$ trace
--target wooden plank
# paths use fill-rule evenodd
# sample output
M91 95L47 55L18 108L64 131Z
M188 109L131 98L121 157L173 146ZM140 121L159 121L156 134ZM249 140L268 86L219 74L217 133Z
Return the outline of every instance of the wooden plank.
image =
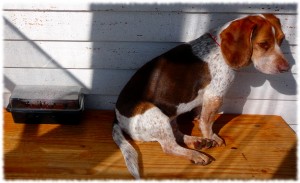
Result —
M261 3L257 4L251 3L244 4L238 3L219 4L213 3L194 3L190 2L180 3L162 3L164 2L156 3L151 3L151 1L147 1L147 3L127 3L127 1L124 3L120 2L116 3L112 3L112 1L102 0L101 3L97 2L94 0L86 0L86 1L67 3L63 2L55 2L39 3L29 2L31 3L21 2L16 3L8 2L3 3L3 9L6 11L16 10L25 11L33 11L31 10L40 11L165 11L188 12L199 12L203 13L220 12L229 12L252 13L294 13L294 15L297 11L297 3L280 4L272 3L273 4L267 3L263 4Z
M81 42L31 41L4 41L4 67L15 67L30 68L34 67L43 68L82 68L105 69L136 69L141 67L145 63L157 56L182 43L154 42ZM291 46L286 43L281 46L281 48L287 59L290 63L292 67L291 70L292 73L297 73L297 68L295 64L296 52L297 46ZM242 70L245 72L257 72L252 68Z
M10 113L4 112L4 178L8 180L19 179L62 179L66 180L83 179L132 179L126 167L120 151L114 143L111 136L112 124L114 116L112 111L86 111L82 123L78 125L51 125L43 124L39 125L19 124L14 124ZM217 119L214 129L225 139L227 146L203 151L216 159L208 166L195 165L186 159L164 154L157 142L146 143L130 141L138 151L142 179L187 179L191 180L216 179L240 179L253 180L296 179L296 135L279 116L239 115L222 115ZM189 115L179 120L180 129L187 134L200 135L197 128L198 124L189 122Z
M11 40L47 40L90 41L142 41L165 42L186 42L195 39L212 28L223 25L227 22L242 16L241 14L231 13L221 14L205 14L174 12L108 12L104 11L90 12L73 12L19 11L3 11L4 21L4 39ZM278 15L282 22L282 27L289 44L296 44L296 19L294 15Z
M50 69L32 68L28 69L20 68L4 68L5 86L4 92L12 91L15 85L39 85L43 84L52 85L63 85L70 86L68 85L82 86L87 94L118 95L135 71L136 70L119 70L97 69ZM287 73L278 75L267 75L259 73L248 73L238 72L236 78L232 86L228 92L227 96L233 98L265 99L292 100L296 100L297 96L296 95L296 74Z

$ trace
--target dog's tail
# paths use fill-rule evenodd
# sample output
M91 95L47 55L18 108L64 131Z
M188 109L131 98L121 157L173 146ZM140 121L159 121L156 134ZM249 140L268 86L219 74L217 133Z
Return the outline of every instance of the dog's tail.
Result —
M137 152L132 146L125 138L123 135L121 128L118 124L118 123L117 119L115 119L113 127L112 135L115 142L119 147L124 157L125 162L128 169L135 179L140 179L138 161L138 154Z

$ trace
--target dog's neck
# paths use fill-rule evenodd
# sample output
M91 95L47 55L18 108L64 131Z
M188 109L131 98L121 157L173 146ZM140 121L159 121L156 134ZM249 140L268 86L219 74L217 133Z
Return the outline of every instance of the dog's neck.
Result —
M202 60L208 63L213 60L223 60L223 59L220 47L220 41L218 31L218 29L214 29L208 32L209 33L204 34L198 38L188 43L190 44L195 55L196 55Z
M219 33L222 28L221 26L220 28L214 29L209 32L190 42L189 42L195 55L199 57L203 61L207 63L210 70L210 74L212 75L212 80L207 90L211 95L218 96L224 96L226 92L231 84L233 80L235 75L235 71L227 65L221 52Z

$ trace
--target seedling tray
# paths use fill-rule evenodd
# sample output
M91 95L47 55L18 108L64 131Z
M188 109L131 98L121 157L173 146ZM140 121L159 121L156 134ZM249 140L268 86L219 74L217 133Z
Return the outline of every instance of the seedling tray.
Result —
M8 105L7 110L12 113L13 118L15 123L49 123L72 124L79 123L81 118L81 114L84 109L84 96L81 91L81 88L77 86L40 86L18 85L13 91Z

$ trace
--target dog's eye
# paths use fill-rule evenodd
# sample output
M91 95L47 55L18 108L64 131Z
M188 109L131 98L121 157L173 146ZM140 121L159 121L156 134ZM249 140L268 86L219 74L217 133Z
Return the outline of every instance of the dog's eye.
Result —
M268 50L270 46L268 42L267 41L263 41L263 42L258 43L259 47L263 48L264 50Z

